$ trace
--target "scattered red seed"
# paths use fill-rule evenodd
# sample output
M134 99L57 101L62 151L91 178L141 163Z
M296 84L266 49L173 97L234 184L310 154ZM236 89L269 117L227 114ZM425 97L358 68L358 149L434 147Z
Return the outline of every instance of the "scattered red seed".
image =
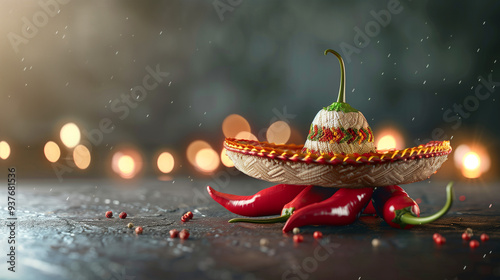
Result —
M186 215L190 218L188 219L192 219L194 216L192 212L190 211L189 211L184 215Z
M190 234L188 230L186 229L184 229L180 231L179 234L179 238L183 240L188 239L188 238Z
M302 234L295 234L293 237L293 241L296 243L300 243L303 242L304 238Z
M461 201L465 201L466 197L465 195L461 195L460 197L459 195L459 200Z
M466 232L465 232L463 233L462 234L462 239L467 241L471 239L471 235Z
M127 213L126 212L122 212L119 214L119 218L124 219L127 217Z
M433 236L433 240L435 240L440 237L442 237L441 234L437 233L434 233Z
M446 238L442 236L439 236L434 239L434 240L436 244L441 245L445 244L446 242Z
M106 218L111 218L113 215L112 211L107 211L105 214Z
M470 248L477 248L479 246L479 242L476 240L471 240L469 243Z
M313 234L313 236L315 239L319 239L323 237L323 236L322 232L318 231L315 231Z
M138 234L142 234L143 232L143 228L140 226L139 226L135 228L135 233Z
M488 235L485 233L484 233L480 235L480 238L482 242L488 241L489 239L489 235Z
M169 231L170 236L171 238L175 238L178 237L179 233L179 231L175 229L173 229Z

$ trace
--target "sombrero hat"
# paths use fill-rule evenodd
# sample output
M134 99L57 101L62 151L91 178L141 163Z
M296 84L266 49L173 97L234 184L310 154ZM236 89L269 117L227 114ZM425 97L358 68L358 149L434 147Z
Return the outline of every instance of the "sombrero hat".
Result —
M331 105L320 110L312 122L305 145L285 144L278 144L242 139L226 138L224 144L227 156L232 160L236 168L247 175L267 181L288 184L311 185L342 188L373 187L406 184L427 179L438 170L446 160L452 149L449 141L433 141L426 144L401 150L380 151L376 149L373 134L363 114L345 102L345 73L343 60L337 52L327 49L324 54L331 53L336 55L340 62L341 70L341 80L338 100Z

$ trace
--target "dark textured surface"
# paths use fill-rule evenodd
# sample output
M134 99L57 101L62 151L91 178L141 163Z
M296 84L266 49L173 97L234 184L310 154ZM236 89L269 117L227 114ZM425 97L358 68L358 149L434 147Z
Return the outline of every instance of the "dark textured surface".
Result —
M205 188L208 183L218 190L238 194L251 194L271 184L251 179L233 177L228 183L218 180L206 181L187 179L165 182L153 180L145 180L126 183L106 181L23 182L18 185L17 273L10 273L2 259L0 278L16 276L20 279L262 279L494 279L500 278L500 195L497 190L498 184L491 183L484 186L456 183L456 200L450 212L443 218L433 223L408 230L393 229L376 217L363 217L351 226L335 227L307 227L302 229L305 238L303 243L297 245L293 243L291 236L283 235L281 229L282 225L228 224L227 220L235 216L211 200L206 194ZM422 215L430 214L444 205L445 183L431 181L404 186L413 199L421 199ZM486 231L491 239L473 250L461 238L461 234L468 226L474 230L474 238L479 240L479 234ZM191 230L190 239L183 241L168 238L168 231L174 228ZM125 226L130 222L144 227L144 235L137 236ZM431 238L436 231L447 238L446 244L438 247ZM194 211L194 219L184 224L180 222L181 215L188 210ZM325 234L320 242L313 240L312 232L317 229ZM4 260L8 242L2 236L0 252ZM124 221L116 217L123 210L130 215ZM107 210L112 210L115 217L107 220L104 215ZM262 238L269 239L269 246L259 246ZM371 246L374 238L381 240L378 247ZM0 216L4 222L7 214L4 208ZM1 227L1 235L6 236L6 227ZM457 198L462 195L466 196L463 202ZM5 198L0 204L5 208Z

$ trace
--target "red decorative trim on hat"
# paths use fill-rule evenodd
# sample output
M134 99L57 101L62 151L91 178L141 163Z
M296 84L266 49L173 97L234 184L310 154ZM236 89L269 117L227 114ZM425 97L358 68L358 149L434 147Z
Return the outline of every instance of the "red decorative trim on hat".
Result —
M373 134L370 127L357 129L351 128L345 129L341 127L334 128L324 127L319 128L317 125L311 125L309 133L307 137L308 140L323 142L338 143L336 144L345 143L350 144L356 141L361 145L366 142L374 142Z
M452 149L449 141L432 141L424 145L420 145L416 147L399 150L360 154L356 153L350 154L318 155L311 153L301 153L303 145L288 144L290 145L282 144L278 145L273 143L255 141L253 140L245 140L230 138L225 139L224 146L228 151L266 158L277 159L285 161L301 162L332 165L343 164L355 165L372 164L380 164L397 161L404 161L421 159L447 155L451 153Z

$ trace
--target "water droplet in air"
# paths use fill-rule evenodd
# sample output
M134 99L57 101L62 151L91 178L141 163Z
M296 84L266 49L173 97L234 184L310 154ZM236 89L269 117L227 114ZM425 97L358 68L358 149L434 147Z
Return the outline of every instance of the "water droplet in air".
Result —
M460 84L462 83L462 80L461 80L457 83Z
M479 52L480 50L480 48L478 48L476 52Z
M371 99L372 98L368 98L369 102Z
M443 78L443 82L446 81L446 78Z
M115 55L118 55L119 51L117 51L116 50Z
M447 48L450 49L451 49L451 45Z
M422 41L425 39L421 38L420 42L424 42Z
M490 209L492 206L492 204L490 204L489 207Z
M435 92L435 96L436 95L439 93Z
M424 86L426 84L426 80L424 80L423 82Z
M493 63L495 64L497 62L496 58ZM23 59L24 59L24 58L23 57Z
M415 117L413 117L412 120L413 122L415 119Z
M162 32L164 31L160 31L159 35L162 35Z
M483 24L484 26L486 23L486 21L484 21Z
M168 85L169 87L171 85L172 81L170 81Z
M175 103L173 102L175 101L171 101L171 104Z
M429 68L429 64L428 65L427 63L426 68Z
M384 75L384 72L382 72L381 75Z
M355 88L353 88L352 91L353 93L355 90Z
M149 118L150 114L147 114L146 117Z
M389 53L387 57L389 58L391 55L391 53Z
M417 70L414 72L415 76L418 72L418 70Z

